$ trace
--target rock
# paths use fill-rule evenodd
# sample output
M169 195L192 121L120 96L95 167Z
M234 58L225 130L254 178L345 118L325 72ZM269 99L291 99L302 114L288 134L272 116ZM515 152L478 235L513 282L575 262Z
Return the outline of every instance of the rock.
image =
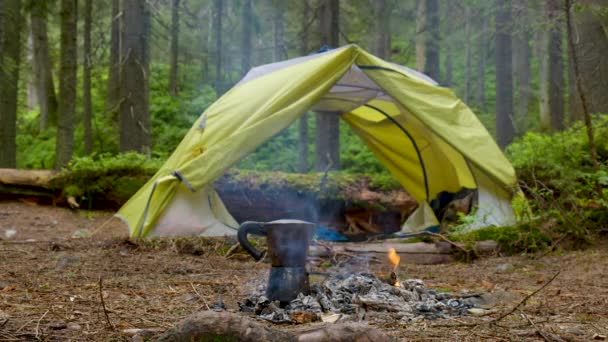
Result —
M505 273L513 269L513 265L509 263L504 263L496 266L496 271L499 273Z
M466 311L470 314L474 316L484 316L490 313L490 310L487 310L479 308L470 308Z
M57 262L55 268L55 270L59 271L64 269L72 265L81 261L82 260L78 257L74 256L62 256Z
M133 337L132 335L131 341L134 342L143 342L145 341L144 337L143 337L140 335L134 335Z
M65 321L60 320L58 321L54 321L48 324L48 327L52 330L61 330L67 328Z
M603 335L595 333L592 337L593 340L606 340L607 336L605 335Z
M564 333L565 332L569 334L580 336L585 335L585 332L577 328L571 327L569 328L564 329Z
M86 238L91 237L92 234L90 230L86 229L81 229L74 231L74 232L71 237L74 238Z
M6 239L10 239L16 235L17 234L17 230L14 228L9 228L4 231L4 236L5 234Z
M197 294L189 292L183 295L183 300L188 303L196 303L199 299L200 298Z
M71 330L78 331L82 329L81 325L78 324L74 322L71 322L67 324L67 329Z
M342 316L342 314L324 314L322 315L321 316L321 321L327 323L336 323Z
M10 317L11 316L1 310L0 311L0 329L9 319Z

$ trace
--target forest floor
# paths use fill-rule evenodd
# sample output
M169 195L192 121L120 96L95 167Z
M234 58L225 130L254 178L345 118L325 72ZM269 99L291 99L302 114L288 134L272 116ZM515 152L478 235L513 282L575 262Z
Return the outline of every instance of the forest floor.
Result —
M161 332L195 311L204 310L221 298L230 310L237 310L237 301L243 300L265 278L269 265L257 264L244 254L236 253L227 258L223 257L232 242L220 240L192 243L186 239L162 240L135 244L126 239L125 227L108 212L73 211L66 209L21 202L0 202L0 341L25 340L132 340L123 330L131 328L154 328ZM454 293L471 292L493 293L496 299L493 313L484 317L463 316L457 319L428 321L404 324L389 321L372 324L398 339L417 340L577 340L606 339L608 330L608 245L604 243L583 251L555 252L545 255L483 258L470 263L456 263L444 265L401 265L401 278L422 278L427 286ZM554 281L505 318L493 324L488 323L519 303L524 297L542 286L559 270L559 275ZM281 329L290 329L285 326L275 326Z

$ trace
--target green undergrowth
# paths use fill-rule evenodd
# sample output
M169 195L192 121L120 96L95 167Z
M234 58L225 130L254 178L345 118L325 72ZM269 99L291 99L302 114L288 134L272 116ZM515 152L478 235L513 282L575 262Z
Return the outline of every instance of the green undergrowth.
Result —
M461 233L452 233L449 237L452 241L462 243L465 250L473 251L475 242L480 241L492 240L497 242L501 253L505 254L526 253L536 253L550 247L552 242L553 238L550 232L543 232L538 225L530 223L523 223L518 225L499 227L488 227Z
M528 199L531 215L527 219L539 226L548 227L551 234L559 243L577 247L581 247L595 243L599 237L605 236L608 231L608 117L604 115L596 115L593 121L594 127L594 138L596 143L599 166L594 167L591 157L585 126L579 122L562 132L552 134L529 132L507 148L507 154L517 173L521 187Z

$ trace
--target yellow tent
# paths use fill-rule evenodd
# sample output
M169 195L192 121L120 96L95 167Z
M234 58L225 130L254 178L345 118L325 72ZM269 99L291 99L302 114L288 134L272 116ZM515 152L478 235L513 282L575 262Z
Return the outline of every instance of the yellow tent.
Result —
M433 80L411 69L384 61L352 44L337 49L254 68L235 86L206 110L198 119L171 156L153 178L136 193L116 214L127 223L132 236L200 234L208 236L235 234L236 223L212 187L212 183L228 169L266 141L287 127L309 110L340 116L362 139L379 160L418 202L419 208L402 227L403 231L419 230L437 222L427 203L443 191L456 192L463 188L478 189L477 226L511 224L515 218L511 201L518 188L514 169L471 110L448 89L438 86Z

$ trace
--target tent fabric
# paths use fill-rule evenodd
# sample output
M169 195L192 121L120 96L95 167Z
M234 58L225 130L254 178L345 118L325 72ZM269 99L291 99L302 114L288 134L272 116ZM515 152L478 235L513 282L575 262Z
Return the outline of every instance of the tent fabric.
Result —
M513 212L508 203L517 187L513 168L471 110L449 90L438 86L433 80L417 72L382 60L352 44L335 50L254 68L234 87L219 99L200 116L171 156L152 179L137 192L116 214L127 222L132 236L196 234L232 234L235 222L212 189L212 182L260 145L287 127L310 109L334 115L340 115L418 203L426 203L442 191L457 191L462 188L479 188L488 199L488 214L496 225L513 219ZM214 197L215 206L204 198ZM184 214L183 224L174 224ZM192 205L192 201L208 204Z

